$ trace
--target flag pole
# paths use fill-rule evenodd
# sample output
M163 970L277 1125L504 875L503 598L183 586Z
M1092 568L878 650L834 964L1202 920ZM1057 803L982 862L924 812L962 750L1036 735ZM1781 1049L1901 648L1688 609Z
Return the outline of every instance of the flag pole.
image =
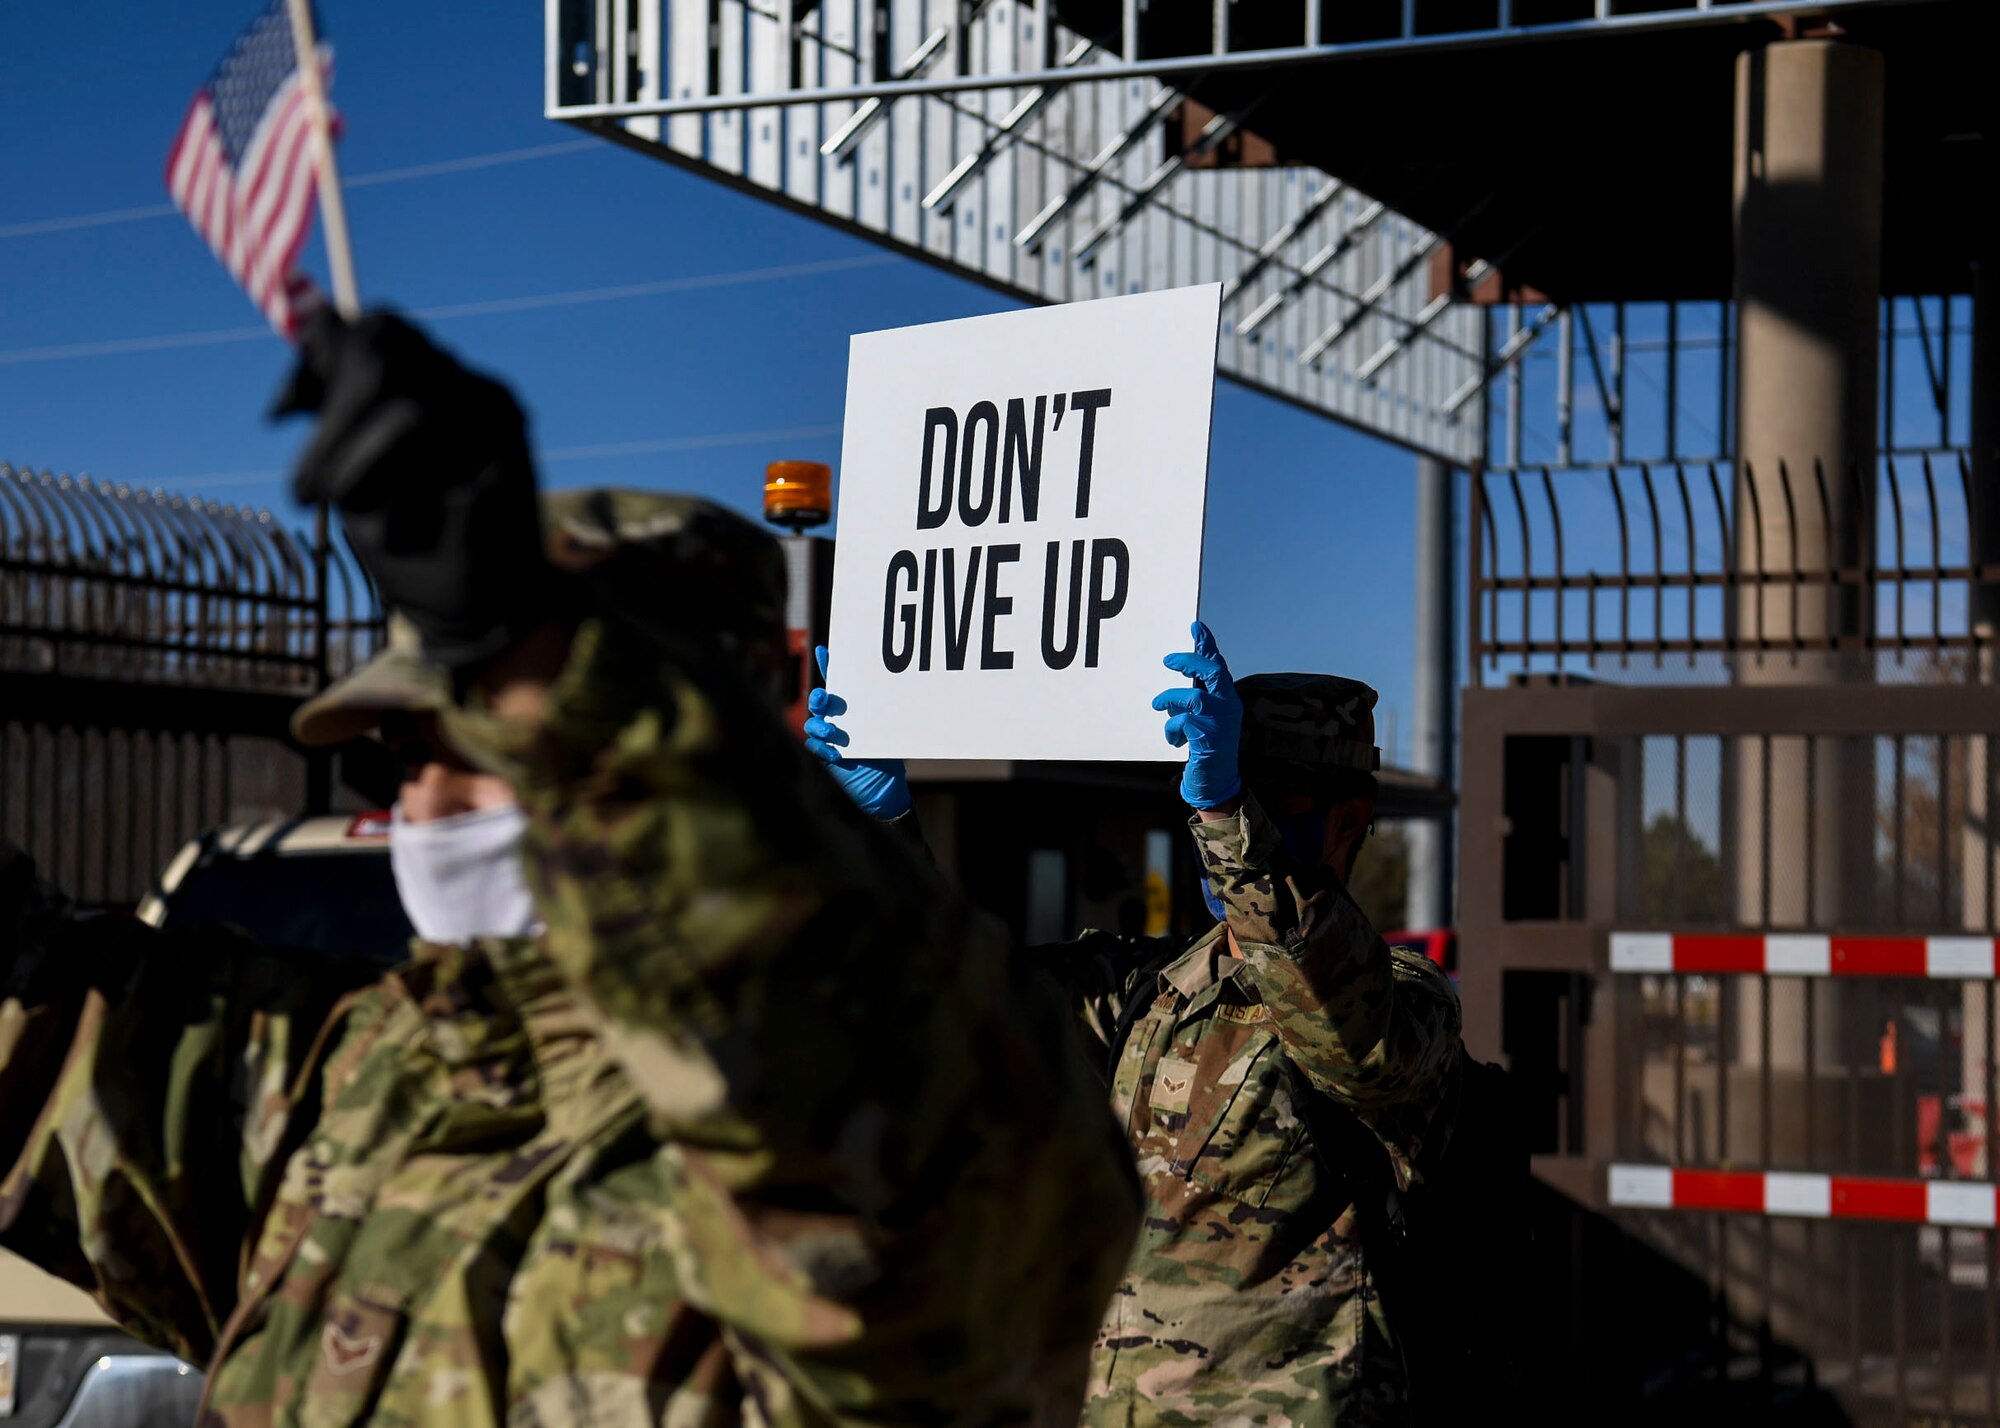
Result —
M360 316L360 304L320 65L310 0L286 0L302 90L308 110L320 212L331 272L335 309L350 321ZM323 689L331 678L331 610L330 606L331 526L328 502L320 501L315 512L314 544L316 637L314 644L316 685ZM316 812L331 808L331 759L324 751L316 752L308 765L308 802Z
M334 154L329 112L324 92L311 11L311 0L288 0L288 11L302 87L309 112L320 210L333 285L335 306L342 316L351 319L359 316L360 306L343 201Z

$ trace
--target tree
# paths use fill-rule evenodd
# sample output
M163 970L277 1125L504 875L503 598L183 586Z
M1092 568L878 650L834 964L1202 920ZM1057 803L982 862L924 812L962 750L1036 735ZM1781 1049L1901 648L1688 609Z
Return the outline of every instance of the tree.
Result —
M1687 923L1719 923L1729 920L1723 868L1716 854L1680 819L1662 810L1645 827L1642 846L1643 878L1641 916L1649 925L1666 926Z
M1398 825L1380 825L1363 847L1349 883L1349 891L1372 925L1381 931L1406 930L1407 906L1407 880L1410 858L1409 843L1405 831Z

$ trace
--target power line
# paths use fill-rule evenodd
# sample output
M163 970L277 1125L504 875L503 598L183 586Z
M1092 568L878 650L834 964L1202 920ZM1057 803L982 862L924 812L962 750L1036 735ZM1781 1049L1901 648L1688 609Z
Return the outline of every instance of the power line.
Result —
M344 188L361 188L471 171L590 150L602 152L604 146L601 140L585 138L467 156L343 177Z
M880 253L646 282L416 308L411 315L429 322L607 302L792 279L884 266L899 261L896 254ZM0 365L21 365L238 343L273 335L266 325L195 332L153 335L0 350Z
M538 453L538 460L550 463L635 455L656 454L752 444L768 441L799 441L838 436L843 428L838 424L759 431L676 437L551 449Z
M443 320L621 300L811 276L882 266L898 261L896 254L879 253L715 274L547 294L436 306L417 310L415 316L427 320Z
M19 365L41 362L226 344L251 340L273 334L269 325L119 339L28 348L0 350L0 365Z
M1687 404L1676 402L1675 413L1679 422L1696 430L1697 435L1704 436L1712 449L1720 447L1721 439L1714 429ZM1668 394L1663 383L1653 377L1640 366L1633 364L1626 369L1629 374L1636 377L1660 396L1663 402L1668 398Z
M482 169L589 150L603 151L601 140L579 139L473 155L344 177L343 186L350 189L383 185ZM0 225L0 240L126 224L173 216L178 212L171 204L161 203Z
M781 441L803 441L838 436L843 428L838 424L678 436L538 450L534 459L544 464L733 447ZM284 468L182 475L133 484L152 489L200 487L207 490L264 485L285 480L289 474Z
M169 204L154 204L142 206L30 221L0 226L0 240L143 221L171 215L177 211Z

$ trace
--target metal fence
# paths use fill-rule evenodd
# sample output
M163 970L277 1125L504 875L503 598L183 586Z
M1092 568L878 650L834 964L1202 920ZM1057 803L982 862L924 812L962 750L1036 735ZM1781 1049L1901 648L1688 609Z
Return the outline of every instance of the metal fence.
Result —
M26 848L65 891L88 906L129 907L141 897L175 849L203 828L250 811L298 813L333 796L330 762L307 757L287 741L288 719L298 700L373 651L380 632L373 590L349 553L257 511L0 464L0 833Z
M1884 655L1907 667L1913 654L1940 655L1916 666L1932 676L1973 678L1993 637L1973 617L1977 597L2000 581L2000 566L1974 563L1967 546L1974 492L1965 452L1944 450L1883 456L1870 471L1853 465L1833 472L1816 462L1762 473L1725 462L1646 462L1567 468L1502 468L1474 475L1470 574L1472 670L1476 681L1503 673L1580 671L1621 676L1639 668L1724 674L1743 667L1798 665L1801 656L1828 653Z
M1540 777L1554 786L1543 796L1511 794L1510 835L1503 845L1512 914L1569 923L1617 921L1621 926L1790 931L1837 926L1849 931L1896 930L1917 934L1994 930L2000 891L2000 846L1988 811L2000 805L2000 738L1984 732L1901 731L1881 734L1607 730L1589 733L1552 733L1513 741L1510 772L1529 788ZM1878 686L1861 686L1830 696L1808 685L1785 691L1787 701L1839 699L1864 716L1897 717L1963 685L1899 685L1888 703L1877 700ZM1703 690L1643 688L1593 694L1649 709L1664 727L1670 717L1700 718ZM1518 685L1514 692L1537 693L1566 686ZM1566 689L1592 697L1589 685Z
M373 629L373 595L358 567L338 549L318 550L314 540L261 511L0 464L0 669L205 686L301 692L317 688L327 670L366 654Z
M1644 1383L1652 1411L1664 1422L1704 1413L1729 1421L1889 1424L1988 1424L2000 1421L1995 1365L2000 1363L2000 1319L1992 1286L1995 1236L1991 1230L1683 1211L1623 1211L1583 1232L1596 1261L1580 1268L1605 1316L1585 1334L1596 1357L1584 1371L1586 1381Z
M1981 611L2000 572L1970 555L1977 492L1959 451L1899 452L1847 471L1668 460L1484 471L1473 478L1471 648L1478 680L1465 699L1461 932L1468 1037L1479 1054L1507 1056L1517 1077L1544 1191L1537 1223L1550 1275L1539 1310L1566 1328L1558 1352L1584 1400L1679 1421L1698 1414L1841 1422L2000 1423L2000 1148L1995 1109L2000 871L1993 812L2000 804L2000 693Z
M1558 303L1505 302L1488 308L1484 344L1489 360L1506 368L1488 408L1485 453L1488 465L1532 471L1544 462L1557 470L1604 465L1728 462L1735 450L1736 312L1729 301ZM1961 293L1882 297L1877 352L1880 450L1902 456L1955 448L1966 441L1971 423L1971 298Z
M2000 1248L1993 1227L1995 993L1989 936L1981 978L1849 976L1841 962L1896 956L1906 939L1834 939L1830 973L1792 976L1733 972L1613 975L1606 1013L1630 1042L1615 1064L1616 1134L1589 1162L1608 1177L1604 1200L1619 1227L1699 1279L1713 1303L1687 1361L1670 1370L1683 1382L1741 1377L1767 1393L1816 1391L1863 1421L2000 1422Z

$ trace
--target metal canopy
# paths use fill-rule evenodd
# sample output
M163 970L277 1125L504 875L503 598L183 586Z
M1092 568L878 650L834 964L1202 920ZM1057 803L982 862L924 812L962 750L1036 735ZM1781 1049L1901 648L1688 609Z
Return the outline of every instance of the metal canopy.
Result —
M1366 191L1303 164L1284 164L1254 140L1258 101L1216 113L1194 105L1138 64L1123 36L1104 44L1049 21L1049 0L547 0L547 113L609 138L795 208L1031 302L1061 302L1215 281L1227 285L1219 366L1226 376L1397 443L1462 465L1481 456L1482 394L1501 366L1485 361L1480 314L1432 284L1450 227L1425 229Z
M1315 29L1299 0L1213 4L1157 0L1139 9L1136 50L1142 64L1215 49L1219 13L1230 52L1176 83L1216 110L1259 97L1251 128L1289 158L1372 188L1414 220L1436 229L1464 220L1452 237L1457 254L1499 264L1511 289L1531 289L1562 302L1716 300L1730 296L1733 271L1732 164L1737 56L1787 36L1829 36L1882 52L1886 61L1883 292L1906 295L1969 291L1971 266L1992 243L1985 226L1995 165L1990 57L2000 39L2000 7L1989 0L1797 0L1325 0ZM1059 0L1058 18L1086 33L1120 31L1129 7L1120 0Z
M1054 0L1057 42L1033 41L1042 0L1014 4L1012 47L994 31L1009 7L980 0L550 0L549 113L577 123L762 109L775 92L852 116L834 155L846 161L881 114L905 104L991 129L945 176L963 183L1019 138L1064 90L1125 80L1170 84L1228 116L1218 140L1257 135L1261 148L1388 198L1398 212L1453 239L1437 271L1476 257L1502 269L1509 289L1545 292L1563 302L1726 298L1731 274L1730 161L1735 55L1788 34L1835 34L1890 55L1883 290L1904 295L1966 291L1993 169L1987 57L2000 37L2000 8L1985 0L1282 0ZM655 72L679 50L714 47L715 57L662 87ZM795 34L772 66L759 63L759 18L772 34ZM1055 140L1056 162L1090 159ZM742 173L693 155L733 179Z

